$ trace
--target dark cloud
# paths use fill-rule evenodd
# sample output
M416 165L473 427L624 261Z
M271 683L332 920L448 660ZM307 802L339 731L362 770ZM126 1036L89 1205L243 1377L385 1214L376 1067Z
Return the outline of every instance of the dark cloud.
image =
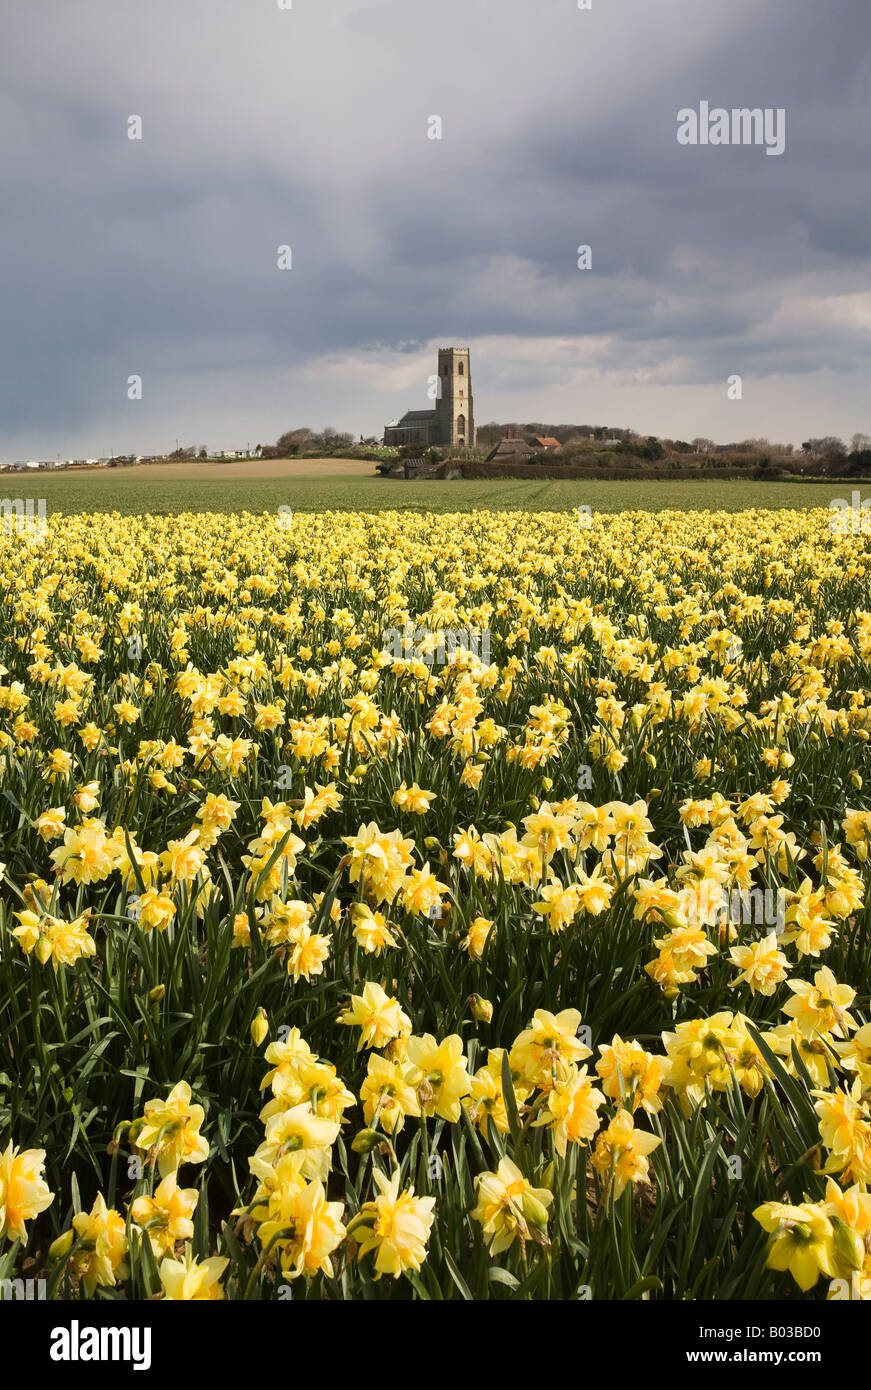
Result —
M867 412L871 317L868 123L871 116L871 19L866 0L620 0L595 0L589 12L563 0L444 0L432 7L401 0L295 0L291 12L245 0L76 0L19 1L6 11L0 62L0 168L5 206L0 231L0 458L166 447L175 437L231 447L248 434L265 441L299 419L373 432L405 406L422 405L436 340L472 343L480 418L609 418L669 434L801 436L871 427ZM706 98L712 105L786 108L787 150L678 146L677 110ZM736 370L757 384L739 425L724 404L724 378ZM143 401L127 401L127 376L143 376ZM278 245L293 245L293 271L277 270ZM593 247L593 270L577 270L578 244ZM127 140L127 119L142 117L143 141ZM429 116L442 117L443 140L427 140Z

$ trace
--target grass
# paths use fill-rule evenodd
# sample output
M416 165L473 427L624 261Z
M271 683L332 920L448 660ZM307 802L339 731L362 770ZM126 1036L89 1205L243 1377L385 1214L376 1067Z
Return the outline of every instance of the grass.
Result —
M738 511L748 508L801 509L826 506L837 496L849 496L849 483L837 479L829 483L698 482L569 480L411 481L353 477L311 478L175 478L132 476L113 470L101 473L4 477L3 488L23 498L45 499L48 513L118 512L123 515L147 514L274 512L283 505L301 512L343 510L370 513L386 510L430 511L434 513L471 512L478 509L560 513L585 504L597 512L687 510Z

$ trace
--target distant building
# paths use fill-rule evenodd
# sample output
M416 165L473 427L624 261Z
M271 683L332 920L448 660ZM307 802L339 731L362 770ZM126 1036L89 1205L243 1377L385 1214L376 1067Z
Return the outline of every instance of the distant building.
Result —
M410 411L384 428L384 443L387 447L414 444L429 447L469 448L474 447L476 436L470 366L470 350L466 348L445 348L438 351L438 372L435 382L435 409Z
M559 440L551 436L540 437L536 436L534 441L536 445L545 450L553 449L561 447Z
M522 439L508 436L502 439L486 457L486 462L501 461L516 463L525 463L539 456L540 450L527 443Z

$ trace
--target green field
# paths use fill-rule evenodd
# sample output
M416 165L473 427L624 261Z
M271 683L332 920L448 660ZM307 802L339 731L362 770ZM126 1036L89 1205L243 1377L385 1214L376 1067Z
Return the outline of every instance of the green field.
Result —
M353 477L324 478L176 479L132 477L113 471L75 475L5 476L3 490L25 498L46 498L48 513L114 512L125 514L200 512L273 512L283 504L300 511L350 510L369 512L406 509L439 512L462 512L480 509L540 511L562 511L588 504L594 511L727 510L826 507L835 496L849 496L849 483L837 479L828 484L699 481L500 480L408 481Z

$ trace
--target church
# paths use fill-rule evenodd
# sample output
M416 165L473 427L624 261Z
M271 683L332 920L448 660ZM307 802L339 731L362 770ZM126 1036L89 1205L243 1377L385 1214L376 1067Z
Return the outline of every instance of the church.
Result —
M436 402L433 410L412 410L386 426L384 432L384 445L389 446L413 445L445 447L462 449L474 447L476 438L474 420L469 348L439 348L437 377L431 378L431 396Z

